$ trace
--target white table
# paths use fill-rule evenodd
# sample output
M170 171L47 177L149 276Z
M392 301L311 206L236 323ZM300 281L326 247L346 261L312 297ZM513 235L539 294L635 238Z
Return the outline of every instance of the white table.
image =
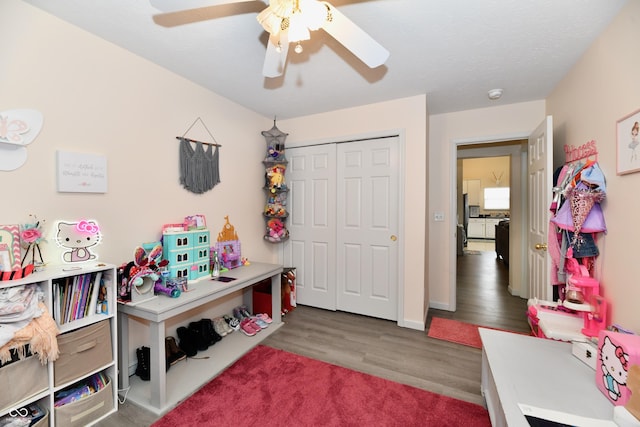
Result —
M483 346L482 353L482 389L493 426L530 427L518 405L520 403L556 411L609 421L613 419L613 406L603 394L597 389L595 381L595 371L572 355L570 343L550 340L506 332L479 328Z
M206 383L281 326L281 274L284 268L280 265L253 262L249 265L236 268L222 274L236 279L226 283L205 278L189 285L189 291L184 293L178 298L160 296L134 305L123 303L118 303L120 344L119 349L120 374L119 378L121 389L131 388L127 396L129 400L157 414L163 414ZM253 337L246 336L239 331L230 334L204 352L198 352L197 357L210 356L206 359L189 359L185 362L172 366L169 372L165 372L165 321L169 319L235 292L244 291L243 300L250 308L252 297L251 286L270 277L271 283L273 323ZM147 320L149 324L151 356L150 365L150 381L143 381L135 376L130 379L128 375L129 357L129 316Z

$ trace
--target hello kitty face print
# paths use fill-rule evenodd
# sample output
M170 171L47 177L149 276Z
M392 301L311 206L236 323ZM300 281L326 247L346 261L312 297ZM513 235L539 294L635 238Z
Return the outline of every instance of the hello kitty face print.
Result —
M598 380L603 382L605 388L611 400L615 402L622 396L620 387L626 385L628 375L629 355L625 353L623 347L617 345L612 342L609 336L605 336L600 349L600 360L602 371L602 377Z
M97 259L97 255L91 252L91 248L97 245L100 241L102 236L98 225L96 221L88 220L82 220L78 222L58 222L56 240L58 245L68 250L63 253L62 257L64 262L71 263L82 262Z

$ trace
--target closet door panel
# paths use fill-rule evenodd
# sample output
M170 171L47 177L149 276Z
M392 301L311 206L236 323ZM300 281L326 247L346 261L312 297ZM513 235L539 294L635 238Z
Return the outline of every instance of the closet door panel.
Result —
M344 250L345 258L344 256L345 287L344 292L351 295L360 296L362 292L361 283L362 285L362 276L361 272L362 266L361 259L362 261L361 245L349 244L344 246Z
M393 320L397 320L397 252L398 200L397 188L398 178L398 145L395 137L338 144L337 163L338 221L337 226L337 306L340 310ZM355 247L359 248L356 255Z
M287 148L289 163L286 177L289 190L290 217L288 222L290 237L284 244L284 265L297 268L296 287L298 303L331 310L336 310L335 264L335 222L336 209L335 188L335 145L324 145L311 147Z

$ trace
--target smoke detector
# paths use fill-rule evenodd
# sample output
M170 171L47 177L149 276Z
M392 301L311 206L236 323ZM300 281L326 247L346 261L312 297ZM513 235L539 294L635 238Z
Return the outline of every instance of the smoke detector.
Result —
M503 93L503 89L498 89L493 89L488 91L488 98L492 100L495 100L500 99Z

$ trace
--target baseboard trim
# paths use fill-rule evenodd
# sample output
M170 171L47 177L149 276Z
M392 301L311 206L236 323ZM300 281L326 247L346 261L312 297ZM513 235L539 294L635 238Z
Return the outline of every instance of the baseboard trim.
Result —
M449 304L434 302L430 302L429 305L430 308L441 310L449 311L453 311L450 306Z
M423 323L405 319L403 326L403 327L416 330L423 331L425 330L425 324Z

